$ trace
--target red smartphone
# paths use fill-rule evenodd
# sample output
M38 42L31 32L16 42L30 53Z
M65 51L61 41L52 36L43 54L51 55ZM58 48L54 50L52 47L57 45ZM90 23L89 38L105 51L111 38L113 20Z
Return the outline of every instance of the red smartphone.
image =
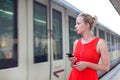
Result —
M75 57L70 53L66 53L66 55L68 55L70 57Z

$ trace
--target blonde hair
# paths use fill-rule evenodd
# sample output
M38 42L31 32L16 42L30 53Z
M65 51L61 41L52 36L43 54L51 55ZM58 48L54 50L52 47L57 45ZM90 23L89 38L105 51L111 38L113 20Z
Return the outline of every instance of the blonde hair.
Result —
M93 16L93 17L89 14L81 13L83 14L80 14L76 17L81 17L81 16L85 19L83 19L85 23L89 23L90 26L90 30L94 27L97 22L97 16Z

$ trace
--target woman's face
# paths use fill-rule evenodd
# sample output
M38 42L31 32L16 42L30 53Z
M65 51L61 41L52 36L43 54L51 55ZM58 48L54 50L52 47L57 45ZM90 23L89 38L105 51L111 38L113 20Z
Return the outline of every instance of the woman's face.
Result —
M85 24L85 23L83 19L85 18L81 16L76 18L76 22L75 29L78 34L83 34L88 27L87 26L89 25Z

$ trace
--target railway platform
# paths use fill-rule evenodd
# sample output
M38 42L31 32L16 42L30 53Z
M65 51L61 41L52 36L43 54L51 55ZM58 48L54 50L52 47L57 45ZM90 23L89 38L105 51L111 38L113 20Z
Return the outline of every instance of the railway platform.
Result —
M101 78L99 79L102 80L120 80L120 64L118 64L118 65L105 75Z

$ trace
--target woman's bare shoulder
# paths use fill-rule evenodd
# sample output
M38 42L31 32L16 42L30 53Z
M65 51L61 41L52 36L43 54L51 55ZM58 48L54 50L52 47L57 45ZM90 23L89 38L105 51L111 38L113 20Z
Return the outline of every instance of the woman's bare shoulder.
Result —
M101 45L106 44L105 40L101 38L99 38L98 45Z
M74 45L76 45L77 44L79 40L81 40L81 38L79 39L77 39L74 41Z
M74 41L74 43L75 45L78 41L78 39Z
M80 39L78 39L74 41L73 46L74 48L76 46L79 40Z
M101 53L107 50L107 45L105 40L101 38L100 38L97 45L97 51Z

